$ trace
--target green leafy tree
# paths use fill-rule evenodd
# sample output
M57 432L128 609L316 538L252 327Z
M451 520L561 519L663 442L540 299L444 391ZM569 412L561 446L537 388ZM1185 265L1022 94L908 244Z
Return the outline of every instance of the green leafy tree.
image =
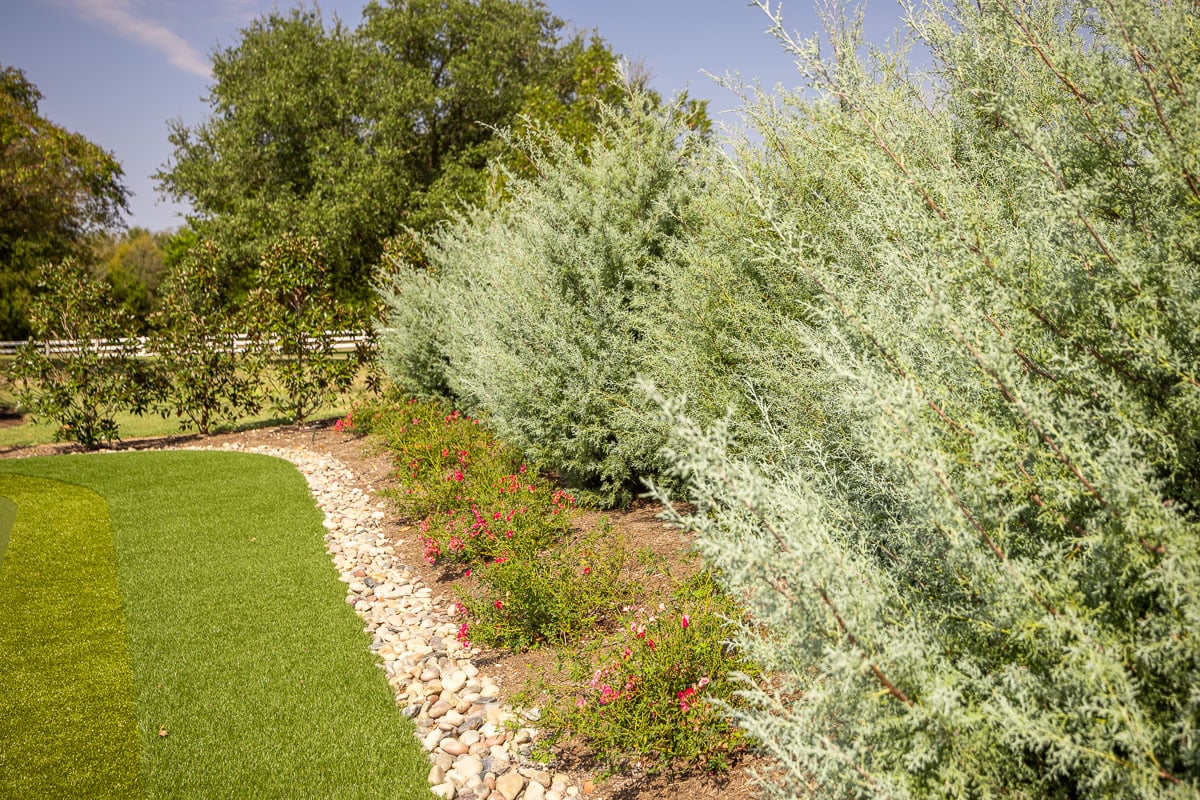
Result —
M37 114L41 94L21 70L11 67L0 68L0 338L22 338L30 333L29 307L41 265L84 253L89 235L116 226L127 207L127 192L121 182L122 169L113 156L79 134L67 131Z
M806 95L760 98L749 110L764 144L718 173L742 200L743 254L720 265L728 279L764 287L775 314L747 317L763 360L793 381L773 380L757 418L698 426L676 402L665 404L676 434L665 459L689 485L696 512L678 521L698 531L697 546L758 619L738 641L777 680L745 686L754 706L735 715L780 767L768 797L1193 798L1200 789L1200 530L1196 511L1200 478L1200 367L1197 211L1200 207L1200 8L1170 2L984 2L935 3L910 21L936 68L933 76L911 74L902 55L861 58L855 20L833 19L831 57L777 29L812 83ZM738 424L777 444L774 460L739 457L728 433ZM726 298L747 306L757 292L741 289Z
M124 338L131 323L127 312L114 302L109 285L95 278L90 269L71 259L45 268L39 292L29 312L33 338L19 349L10 371L18 390L19 404L36 418L48 419L58 424L56 438L78 442L91 450L118 438L119 428L114 415L124 409L140 415L152 405L159 391L152 373L138 356L142 346L137 339Z
M193 228L186 224L167 234L160 234L160 245L164 267L169 270L181 263L193 247L199 244L199 236Z
M156 356L155 364L164 381L167 412L179 417L183 427L193 426L202 434L209 434L213 425L220 421L235 421L260 409L260 395L254 366L243 342L238 342L243 324L241 316L230 313L228 276L222 272L220 254L212 243L202 242L193 246L186 255L169 273L164 286L162 308L155 318L150 344Z
M216 243L240 293L253 283L253 271L273 240L284 232L318 237L345 278L357 271L358 281L339 280L343 296L364 280L363 268L377 257L376 242L388 232L397 189L403 189L401 176L390 176L374 155L362 109L364 92L355 66L356 48L350 34L337 20L327 29L317 11L296 9L289 12L272 11L243 30L239 43L214 54L209 119L192 129L178 121L171 124L170 140L175 148L173 162L157 174L162 189L195 208L189 227L201 238Z
M385 241L410 229L424 230L462 205L482 201L488 182L487 162L502 150L495 129L512 125L522 111L559 119L573 131L585 130L587 112L575 113L606 92L614 56L599 39L559 41L563 24L540 3L511 0L399 0L388 4L368 3L360 27L350 31L339 20L327 25L315 9L268 13L244 29L239 43L214 55L210 118L196 127L172 123L173 160L157 174L162 190L193 205L196 233L219 244L230 269L245 290L262 253L283 233L319 239L334 275L337 296L355 303L366 302Z
M163 247L169 238L169 234L154 234L143 228L135 227L116 235L101 235L93 249L97 272L112 288L115 301L127 309L135 324L130 333L145 333L149 326L151 315L158 309L160 301L160 288L166 273Z
M318 242L312 238L283 235L267 249L257 274L258 284L251 292L247 300L245 317L260 371L267 382L271 407L299 425L314 412L350 388L362 364L368 359L369 349L360 347L350 358L338 353L334 348L336 335L348 329L362 327L362 318L338 303L330 290L331 269Z

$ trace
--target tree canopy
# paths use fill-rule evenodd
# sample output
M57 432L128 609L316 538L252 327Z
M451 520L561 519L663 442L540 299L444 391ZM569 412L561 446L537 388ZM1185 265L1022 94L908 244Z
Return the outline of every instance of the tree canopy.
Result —
M387 239L408 230L424 230L466 203L482 201L488 187L488 163L503 152L497 129L514 126L524 114L531 122L584 139L595 129L598 100L617 101L623 91L612 51L600 38L564 34L564 24L540 3L511 0L394 0L367 4L360 26L352 30L335 18L328 24L314 8L269 12L245 28L238 43L214 55L209 118L196 126L172 123L173 159L157 175L162 190L193 205L196 233L219 243L239 279L253 269L270 241L285 233L318 238L329 260L337 292L347 299L364 299L370 295L370 277Z
M38 104L43 95L19 68L1 67L0 72L0 338L23 338L29 331L27 309L40 266L79 253L92 233L120 225L122 212L127 210L127 191L122 182L123 170L114 156L81 135L65 130L38 114Z

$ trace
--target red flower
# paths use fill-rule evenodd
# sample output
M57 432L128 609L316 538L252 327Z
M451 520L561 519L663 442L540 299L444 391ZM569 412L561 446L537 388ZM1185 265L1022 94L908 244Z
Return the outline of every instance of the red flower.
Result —
M501 609L503 608L503 604L500 600L496 600L494 603L495 608L497 609Z

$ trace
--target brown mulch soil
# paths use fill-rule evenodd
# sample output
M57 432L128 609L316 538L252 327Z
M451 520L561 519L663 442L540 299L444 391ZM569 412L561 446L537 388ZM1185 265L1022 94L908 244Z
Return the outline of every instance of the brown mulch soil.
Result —
M191 434L120 441L113 449L138 450L185 446L220 447L227 444L304 448L336 458L358 475L360 488L374 492L397 485L388 455L365 438L335 431L331 419L299 427L269 427L207 437ZM636 578L649 598L668 592L672 581L663 572L679 578L698 568L688 552L685 536L657 519L658 505L642 501L627 510L604 513L588 512L581 516L577 529L586 531L607 517L615 535L623 537L632 547L649 551L666 570L648 570L632 558L627 570L637 572ZM702 800L749 800L758 796L750 779L749 769L762 763L756 756L744 755L727 774L713 775L699 771L672 775L618 774L595 782L593 791L585 796L610 800L656 800L660 798L698 798ZM494 677L507 694L532 693L536 703L538 686L555 672L557 659L549 648L520 653L486 649L472 660L481 670ZM452 596L457 577L425 564L422 543L408 521L393 517L385 521L400 560L421 572L423 579L446 597ZM579 744L571 741L559 750L557 768L578 775L595 774L599 766ZM52 444L35 446L0 448L0 458L85 452L77 444ZM0 426L23 423L1 418Z

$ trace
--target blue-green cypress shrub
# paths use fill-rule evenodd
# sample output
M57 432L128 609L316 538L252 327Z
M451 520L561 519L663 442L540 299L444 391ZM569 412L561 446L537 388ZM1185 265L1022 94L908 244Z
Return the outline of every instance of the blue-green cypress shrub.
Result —
M778 346L756 321L750 334L781 374L765 403L778 414L818 398L821 412L795 414L772 459L732 444L730 431L768 426L735 407L729 420L698 426L676 402L662 402L675 434L663 460L686 482L695 512L677 520L699 531L698 547L755 615L739 642L775 679L745 686L753 705L737 718L779 760L767 793L775 797L1197 797L1200 783L1200 532L1195 508L1200 485L1200 102L1200 7L1180 2L980 2L932 4L910 20L933 65L928 75L910 74L903 58L859 57L853 24L832 31L833 59L777 30L811 80L809 94L762 99L748 112L764 143L752 158L727 164L725 175L752 201L742 264L728 270L793 271L798 293L778 304Z
M383 258L385 276L377 290L386 313L376 324L376 333L379 344L379 362L390 380L410 396L454 402L448 374L449 362L445 345L448 320L439 278L424 261L420 238L411 233L408 238L397 238L386 243ZM420 259L413 259L414 250L419 251Z
M535 167L535 178L505 177L506 202L468 212L425 242L426 269L404 268L383 297L390 311L383 339L385 366L396 380L424 392L449 394L467 410L486 415L499 434L570 484L595 491L605 503L628 501L639 486L638 476L655 470L664 431L648 425L647 402L634 388L635 377L645 369L647 321L665 258L687 224L688 204L698 190L687 163L700 146L676 115L635 97L629 108L607 112L601 133L581 158L574 144L550 134L515 141Z

